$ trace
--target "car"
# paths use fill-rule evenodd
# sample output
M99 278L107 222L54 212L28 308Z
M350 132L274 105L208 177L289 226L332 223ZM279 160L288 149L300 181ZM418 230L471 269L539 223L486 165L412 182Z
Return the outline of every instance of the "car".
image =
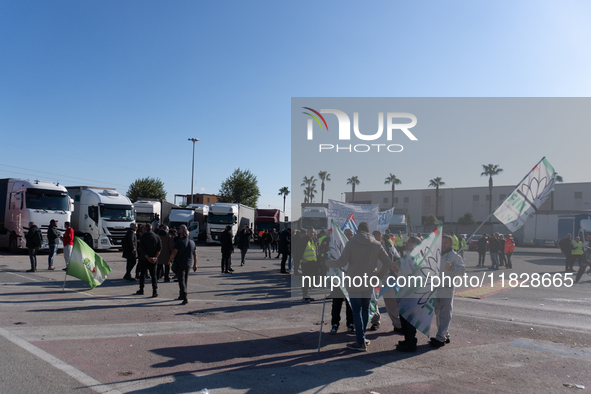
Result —
M476 251L478 248L478 240L482 238L482 234L478 234L473 236L468 245L468 250L472 251ZM488 245L488 242L487 243Z

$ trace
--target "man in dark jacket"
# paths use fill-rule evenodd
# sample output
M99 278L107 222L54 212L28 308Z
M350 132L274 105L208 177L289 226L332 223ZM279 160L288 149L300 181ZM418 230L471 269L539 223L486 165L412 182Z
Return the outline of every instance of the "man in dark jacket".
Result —
M479 256L478 265L476 266L484 267L485 263L485 259L488 243L488 238L486 233L482 235L482 237L477 241L478 243L478 252Z
M573 246L571 238L571 234L567 234L566 237L559 242L559 246L566 259L565 262L565 272L575 272L573 268L574 264L574 259L573 261L572 254Z
M290 251L291 243L291 228L287 228L289 229L285 230L280 234L278 252L282 255L281 266L281 273L289 273L286 270L286 263L288 256L291 257L291 249ZM291 263L289 268L291 271Z
M498 237L499 233L496 233L490 238L489 243L489 252L491 259L492 264L491 269L499 269L499 257L500 243Z
M246 253L250 247L250 239L253 233L248 226L249 225L244 225L239 234L238 246L241 252L241 266L244 266Z
M55 219L51 219L47 232L48 244L49 251L48 258L48 270L55 270L54 263L54 259L58 249L59 239L60 234L57 229L57 224Z
M195 242L189 239L189 233L185 225L181 225L179 228L179 238L174 245L174 247L168 261L168 266L170 266L173 259L175 260L176 267L176 272L179 278L179 299L182 300L182 305L188 304L187 291L189 270L190 270L192 261L193 272L196 272L197 268L197 258Z
M147 271L149 272L151 277L153 293L151 297L158 297L157 289L158 287L157 282L156 265L162 246L160 237L153 232L150 224L145 224L144 227L146 231L141 237L140 242L140 246L139 263L141 268L140 275L140 287L136 294L139 295L144 295L144 285Z
M220 236L221 248L222 257L221 264L221 269L222 273L231 273L229 263L230 265L230 261L231 255L234 251L232 239L233 238L231 232L232 226L228 225L225 230Z
M136 263L137 257L137 223L132 223L127 231L126 235L122 241L123 253L122 257L127 260L126 269L126 273L123 278L124 279L129 281L133 281L136 279L131 276L131 272L134 267Z
M38 251L42 244L42 237L41 233L37 227L34 222L29 222L29 228L27 234L25 235L26 243L26 247L28 248L31 266L31 269L25 272L36 272L36 268L37 264L36 255Z

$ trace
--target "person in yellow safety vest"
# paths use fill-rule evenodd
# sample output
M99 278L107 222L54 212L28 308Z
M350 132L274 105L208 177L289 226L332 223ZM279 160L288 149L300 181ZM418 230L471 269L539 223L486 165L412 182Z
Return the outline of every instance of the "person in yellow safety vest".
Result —
M309 285L313 277L317 275L318 267L318 252L319 248L318 241L316 238L316 231L312 228L307 229L307 236L302 241L302 245L304 248L301 261L302 276L305 276L311 279L305 279L302 284L303 302L309 303L315 299L308 297Z
M575 261L579 261L579 269L585 262L583 257L584 255L584 244L580 239L580 237L576 237L574 241L572 243L573 247L572 254L572 265L574 266Z
M396 236L394 238L394 245L399 254L402 254L402 252L404 244L403 238L401 232L402 231L398 231Z
M460 235L459 240L459 254L463 259L464 255L464 251L467 250L467 242L463 235Z
M459 251L460 247L459 241L457 237L454 233L455 232L450 232L452 240L452 245L453 249L456 253Z
M324 262L327 256L327 254L329 250L329 246L330 238L323 229L319 234L318 243L319 247L318 252L319 261Z

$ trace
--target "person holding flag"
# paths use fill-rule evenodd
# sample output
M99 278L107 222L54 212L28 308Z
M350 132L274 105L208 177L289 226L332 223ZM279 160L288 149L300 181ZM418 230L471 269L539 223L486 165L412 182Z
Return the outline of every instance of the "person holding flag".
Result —
M453 278L464 274L465 270L465 266L462 259L453 249L453 240L451 236L444 234L442 238L442 247L440 264L441 286L437 289L437 293L435 303L435 313L438 329L436 336L430 340L431 347L439 348L450 342L448 331L452 316L454 288L453 283ZM451 278L450 284L444 277Z
M417 348L416 344L417 344L416 334L417 330L412 324L401 315L399 315L402 333L404 336L404 341L400 341L396 347L396 350L403 352L415 352ZM409 252L422 241L417 237L413 236L409 238L405 247L405 254L399 261L399 270L398 274L402 276L407 276L411 274L413 270L413 261Z
M349 294L355 327L356 338L356 342L346 345L348 349L366 352L369 342L365 338L365 334L368 323L369 313L369 306L373 289L369 283L362 283L361 286L355 286L353 283L357 277L363 278L365 276L369 277L375 275L378 260L382 262L382 268L377 272L377 276L381 278L385 276L393 264L382 246L370 233L369 223L361 222L358 227L358 232L352 239L345 244L345 248L338 259L327 261L326 267L341 268L348 264L347 276L351 279L346 287Z

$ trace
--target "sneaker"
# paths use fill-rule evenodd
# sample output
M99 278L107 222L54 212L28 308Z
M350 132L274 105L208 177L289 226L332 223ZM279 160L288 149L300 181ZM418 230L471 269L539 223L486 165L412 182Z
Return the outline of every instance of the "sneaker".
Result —
M416 343L410 343L405 341L401 341L396 347L396 350L402 352L416 352L417 350L417 348Z
M52 267L48 267L48 270L55 270L55 267L51 266Z
M380 324L375 323L373 324L372 324L369 330L374 331L376 331L380 328Z
M404 335L404 331L400 328L394 327L393 332L400 335Z
M365 340L365 344L367 347L370 343L370 340L366 339Z
M444 341L440 341L435 338L430 338L430 342L429 343L431 347L438 348L442 347L446 344L445 343Z
M349 326L348 324L348 332L351 333L355 333L355 328L354 324L350 324Z
M337 334L338 328L339 328L338 324L333 324L331 330L330 329L330 334L334 335Z
M445 341L446 344L449 344L451 342L449 337L447 337Z
M367 350L367 347L365 343L362 344L357 342L353 342L355 343L348 344L347 347L348 349L353 350L364 352L368 351Z
M139 295L144 295L144 291L143 290L139 290L134 294Z

